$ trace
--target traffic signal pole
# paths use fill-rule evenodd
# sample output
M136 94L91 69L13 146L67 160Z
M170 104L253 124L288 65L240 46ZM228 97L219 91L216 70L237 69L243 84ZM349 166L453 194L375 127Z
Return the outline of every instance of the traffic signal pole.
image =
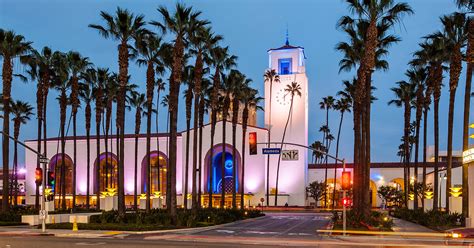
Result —
M42 221L42 232L45 233L46 231L45 223L46 219L45 200L46 177L45 175L46 171L46 166L49 162L49 161L45 154L42 154L30 147L24 143L7 134L2 131L0 131L0 135L1 134L16 142L37 155L38 155L40 164L42 164L42 186L41 209L39 213L39 217Z
M337 161L342 163L343 167L343 173L345 172L346 166L345 159L341 159L337 157L331 155L324 151L307 146L295 143L283 142L283 144L306 148L307 149L318 152L331 158L336 160ZM343 211L342 215L343 221L343 234L345 237L346 233L346 227L347 223L346 218L346 211L347 211L345 202L344 204L343 202ZM282 144L282 142L259 142L255 144L261 145L280 144ZM346 197L346 189L343 189L343 199L347 198Z

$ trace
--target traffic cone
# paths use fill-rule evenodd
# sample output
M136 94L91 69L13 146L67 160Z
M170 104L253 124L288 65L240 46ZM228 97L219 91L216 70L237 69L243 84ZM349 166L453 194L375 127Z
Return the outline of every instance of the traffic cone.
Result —
M51 223L54 224L55 224L55 217L53 214L51 217Z
M77 218L77 216L74 217L72 232L73 231L78 231Z

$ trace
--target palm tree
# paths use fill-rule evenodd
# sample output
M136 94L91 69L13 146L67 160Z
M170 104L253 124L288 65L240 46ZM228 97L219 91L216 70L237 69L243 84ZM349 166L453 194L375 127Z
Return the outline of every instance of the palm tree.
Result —
M441 95L441 91L443 76L443 67L442 63L446 60L447 55L444 42L441 38L429 36L426 41L420 44L421 49L415 53L415 57L411 64L418 66L427 66L428 70L427 80L426 78L427 86L427 90L425 93L425 98L427 106L425 108L425 113L427 110L431 101L430 98L431 94L433 95L434 111L434 174L438 176L439 148L439 103ZM433 206L434 210L437 210L439 205L438 202L439 178L436 176L434 179L434 183L433 187L434 191ZM426 147L425 152L426 154Z
M68 103L67 92L70 88L70 82L68 79L68 63L67 59L66 54L59 52L55 52L53 55L53 64L54 78L52 82L52 86L59 91L59 96L58 98L60 110L60 125L61 147L60 181L59 187L61 193L60 202L60 206L64 211L66 208L66 201L65 197L66 193L66 186L65 177L66 173L65 154L66 112Z
M236 182L237 184L236 175L237 174L236 167L236 143L237 127L239 112L239 108L244 94L249 93L245 89L249 87L249 84L253 81L245 77L245 75L241 75L243 76L233 85L232 92L232 151L232 160L233 158L232 165L233 163L232 172L232 179L233 177L232 184L232 206L234 209L237 207L236 196ZM240 206L243 208L243 205Z
M165 90L165 82L160 78L158 78L155 83L156 84L157 92L157 97L155 113L156 113L155 118L156 131L157 135L156 137L157 151L160 151L159 138L159 124L158 126L159 115L160 97L160 93ZM161 187L161 181L160 170L158 170L157 174L158 180L157 178L158 190L162 192L164 191ZM157 164L158 168L161 168L160 161L158 158ZM151 185L146 186L150 186L151 188Z
M336 151L335 155L337 159L338 158L339 148L340 135L341 133L343 120L344 118L344 113L348 112L349 114L351 111L351 100L352 99L343 97L343 98L337 100L334 106L334 109L340 112L340 119L337 136L336 145ZM335 160L334 177L334 184L335 184L337 177L337 166L338 160ZM335 207L336 192L336 188L334 185L333 194L333 210Z
M357 71L357 78L355 86L355 95L353 107L354 117L354 163L363 165L354 170L354 209L357 215L360 215L364 220L370 213L369 195L370 169L370 116L372 73L377 67L377 57L381 54L388 54L387 49L380 50L381 46L387 48L387 44L381 43L379 31L382 28L386 30L401 21L403 15L414 13L407 3L396 3L392 0L377 0L373 1L351 0L346 0L349 6L350 11L357 17L357 21L353 18L349 16L342 17L339 22L340 27L348 27L363 23L365 27L365 31L357 53L348 56L348 58L353 59L355 55L359 64Z
M323 97L321 102L319 103L320 107L320 109L326 110L326 124L325 124L329 132L329 110L333 108L334 106L335 99L331 96L326 96L328 97ZM325 186L327 189L327 175L328 167L327 169L328 157L326 153L325 158L326 167L325 170ZM328 132L324 132L323 135L323 140L326 140L327 153L329 150L328 140L325 137L330 133ZM327 207L327 191L325 191L324 199L325 207Z
M138 65L145 66L147 67L146 74L146 88L147 122L146 145L147 162L146 169L146 173L145 173L148 177L147 181L150 181L150 175L151 161L150 157L151 135L151 118L153 102L155 82L155 68L159 68L162 67L162 44L161 39L153 35L149 34L142 37L138 40L136 46L138 52L140 56L136 61ZM150 196L151 190L146 190L146 211L148 212L150 209Z
M138 139L140 132L142 112L144 111L146 106L148 108L145 94L141 94L137 92L132 92L132 96L130 100L131 107L135 108L136 112L135 113L135 152L134 175L134 207L135 211L138 211L138 205L137 201L138 191L137 186L138 188ZM147 188L147 194L148 196L152 188ZM147 118L152 116L147 113ZM149 176L147 176L147 180L151 180ZM148 155L147 159L149 160L150 158ZM147 208L149 212L149 204Z
M446 45L446 49L449 54L449 88L450 95L449 102L448 125L447 156L447 175L446 188L448 189L451 187L452 173L452 144L453 134L454 112L454 106L456 90L458 85L459 79L462 69L462 57L463 57L461 49L464 47L467 40L467 35L466 15L459 13L455 13L448 16L441 17L441 21L443 25L443 31L435 33L434 36L441 38ZM446 189L446 201L447 203L451 192ZM449 204L446 204L446 211L449 212Z
M242 179L240 203L242 209L244 208L245 180L245 162L246 154L245 150L246 146L246 136L248 123L249 111L250 109L255 108L255 110L263 110L259 104L264 98L258 97L258 91L249 87L244 87L242 90L242 96L241 100L244 106L242 113Z
M10 132L10 110L11 92L13 73L14 59L25 56L31 49L31 42L25 41L24 37L16 34L12 31L7 31L0 28L0 56L3 60L2 75L2 80L3 88L2 93L3 97L2 101L4 106L3 111L3 132L8 135ZM3 136L2 140L3 172L3 184L2 207L2 211L8 211L9 207L8 201L9 175L9 137Z
M67 53L67 59L70 77L70 81L71 89L70 94L71 108L71 112L73 124L73 161L72 182L73 188L72 205L73 211L75 211L76 205L76 177L77 159L76 128L77 121L76 120L77 115L77 111L80 105L79 90L79 75L87 69L91 65L87 57L83 57L77 52L71 51Z
M466 82L464 100L463 132L463 152L469 148L469 121L470 107L471 87L473 70L474 56L474 22L472 17L467 19L467 39L466 60L467 64L466 75ZM468 218L469 211L468 210L469 206L468 181L468 164L463 165L462 182L463 187L462 192L464 192L463 199L462 212L464 217ZM474 6L471 0L456 0L458 7L465 13L474 12Z
M269 115L268 136L268 141L267 148L270 148L271 136L271 115L272 107L271 109L272 97L273 83L279 83L280 81L279 75L277 73L274 69L269 69L265 71L264 76L264 81L265 83L269 83L270 94L269 99ZM268 207L269 205L269 197L270 193L269 188L269 181L270 161L270 155L267 155L267 166L266 171L267 169L266 184L266 203Z
M201 12L197 11L193 11L191 7L187 7L178 3L175 8L175 12L172 14L163 6L159 7L158 10L162 16L163 20L163 24L155 21L150 23L157 26L166 31L168 31L174 34L173 50L172 54L173 60L170 80L169 99L170 126L169 161L169 169L168 173L171 180L167 187L169 187L169 197L167 197L167 206L170 212L173 222L176 222L176 166L177 162L176 153L177 148L176 144L177 140L177 114L180 89L180 85L182 81L182 75L184 67L184 56L185 42L187 41L190 31L201 25L206 25L207 21L198 21Z
M184 190L183 197L184 209L188 209L188 193L189 183L188 185L189 177L189 156L190 134L190 129L192 113L192 104L194 96L193 90L194 86L193 78L194 70L193 66L186 66L183 75L184 82L187 84L187 89L184 91L186 120L186 129L187 131L185 149L185 167L184 165L185 175ZM192 179L195 181L195 178Z
M193 74L194 84L193 92L194 94L194 113L193 128L194 126L193 135L193 174L192 197L192 207L195 212L198 207L200 199L197 196L197 162L198 140L199 109L202 95L202 88L203 75L209 71L204 68L205 62L205 58L209 57L209 51L214 48L217 43L223 38L218 35L214 35L209 27L202 26L194 31L194 32L190 33L189 39L193 49L190 51L195 55L194 76Z
M289 94L291 98L289 111L288 113L288 117L285 126L282 138L280 150L281 148L282 150L288 124L292 115L293 105L294 101L294 96L296 95L301 98L301 86L296 82L291 82L293 83L287 85L284 91L285 91L285 97ZM277 205L278 191L279 175L279 171L281 159L281 152L279 155L277 169L276 181L275 194L275 201L274 203L276 207Z
M91 104L95 98L93 90L94 85L97 83L97 72L94 68L90 68L84 72L80 76L84 83L80 83L79 88L79 96L83 101L86 105L85 110L85 118L86 138L87 160L86 168L87 174L86 187L86 209L90 209L90 153L91 149L90 144L90 135L91 123L92 111Z
M215 68L215 72L213 76L213 81L212 90L210 98L211 118L211 142L210 146L211 152L210 154L211 168L214 155L214 141L215 127L217 118L219 94L221 82L221 74L224 70L229 69L235 66L237 57L228 53L228 47L218 47L218 46L210 51L210 65ZM213 198L213 191L212 186L209 191L209 208L212 208ZM213 177L211 172L209 180L209 184L213 186Z
M93 90L95 105L95 110L96 132L96 158L99 165L100 163L100 135L101 117L103 113L104 93L105 87L109 80L109 73L107 68L98 68L96 73L97 75L97 79L93 86ZM101 179L100 166L96 166L96 171L94 172L96 177L95 188L94 190L96 195L96 199L100 199L100 185ZM99 210L100 208L100 200L96 200L96 209ZM94 74L93 69L88 69L92 72L88 72L88 74Z
M199 106L199 119L198 123L199 129L199 137L198 152L199 156L198 161L199 161L198 168L199 172L198 179L198 197L197 195L198 203L198 209L201 205L202 183L202 148L204 119L204 115L208 112L209 104L209 100L206 96L210 96L211 88L211 83L209 79L203 78L201 84L202 92L200 97ZM212 199L211 197L208 199Z
M30 120L33 115L33 107L29 103L18 100L16 101L11 101L12 116L13 114L12 120L14 124L14 133L13 137L15 138L14 146L13 169L13 182L14 188L13 201L15 206L17 206L18 190L18 143L17 141L19 137L21 125L26 123Z
M118 51L119 71L119 90L117 108L117 123L120 128L119 132L120 134L120 151L118 151L119 157L118 175L119 179L118 190L118 209L120 217L124 217L125 213L124 182L124 152L125 103L126 87L128 83L128 65L130 56L129 51L130 46L129 41L150 33L145 27L144 15L138 15L136 16L127 10L117 7L114 17L107 12L101 11L101 16L107 25L103 26L94 24L90 24L89 27L98 30L99 34L105 38L109 38L119 41Z
M46 129L46 104L47 96L51 78L52 52L50 48L45 46L40 52L34 49L31 50L31 54L27 56L21 58L25 64L26 62L29 68L27 72L31 78L31 80L38 80L36 95L37 113L37 150L40 155L42 152L42 136L43 128ZM39 210L39 188L36 184L35 203L35 208ZM37 168L40 168L39 157L41 156L37 155ZM44 154L47 154L46 149L46 144L44 144ZM44 130L44 137L46 137L46 130Z
M415 130L414 135L415 143L414 166L414 184L418 183L418 168L419 146L420 128L423 109L425 103L424 96L424 89L426 77L426 71L424 67L420 67L411 69L406 72L406 75L409 79L410 83L415 85L415 97L412 103L413 107L416 109L415 118ZM414 209L418 209L418 197L415 197L414 200ZM414 195L418 196L418 187L414 187Z
M404 156L405 154L404 163L404 180L405 206L407 206L408 193L409 187L408 187L410 168L410 160L409 143L410 129L411 107L411 103L416 95L415 90L416 85L405 81L400 81L396 83L398 87L391 88L395 95L395 99L389 101L388 104L390 105L394 105L397 107L404 107L404 133L403 137L404 147Z

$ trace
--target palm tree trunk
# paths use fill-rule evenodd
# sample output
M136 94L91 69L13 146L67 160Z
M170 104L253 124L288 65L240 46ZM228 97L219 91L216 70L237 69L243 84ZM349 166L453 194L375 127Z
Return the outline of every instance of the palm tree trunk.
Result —
M66 191L65 176L66 172L65 167L65 131L66 111L67 101L65 92L62 92L61 95L60 112L61 134L61 187L61 207L64 211L66 208L66 201L65 196L66 194L65 189Z
M245 194L245 165L246 151L245 153L246 143L247 124L248 118L248 103L246 103L244 107L243 113L242 116L242 163L242 177L241 182L242 180L240 193L241 195L240 203L241 205L241 209L245 208L244 198Z
M266 204L267 208L269 206L270 186L269 182L270 180L270 156L268 153L267 158L267 166L266 171L267 169L266 182ZM268 139L267 148L270 148L271 136L271 124L272 98L272 85L273 81L271 79L270 81L270 89L269 108L269 118L268 135Z
M42 110L43 118L42 120L43 124L43 141L44 155L47 156L47 112L46 114L47 108L47 101L49 89L49 75L45 74L44 77L45 79L43 83L43 112ZM36 195L39 196L39 188L37 185L36 190ZM37 197L38 205L38 209L39 207L39 197ZM35 206L36 204L36 198L35 200ZM55 175L57 175L56 172Z
M100 156L100 131L101 117L101 113L100 106L98 109L97 104L97 98L96 101L96 151L95 174L95 187L94 187L96 198L96 209L99 210L100 208L100 190L101 178L100 169L101 165Z
M190 137L190 133L191 115L192 99L187 99L190 97L188 96L187 95L186 104L186 128L187 132L186 139L186 144L185 151L186 149L185 160L185 179L184 186L183 201L184 209L188 209L188 203L187 199L189 183L188 184L189 176L189 151ZM195 181L195 178L192 178L193 182ZM188 90L190 90L191 91L192 90L188 88Z
M147 115L147 121L146 154L147 158L146 160L147 162L145 171L146 179L146 209L147 213L150 211L151 199L150 199L152 187L151 182L151 155L150 157L151 149L151 118L152 106L151 102L147 102L147 110L148 108ZM160 172L159 161L158 163L158 179L159 177L159 170ZM158 150L158 162L160 159L160 155ZM136 145L136 149L138 149L138 145ZM138 192L136 190L135 194L135 196Z
M134 166L134 209L137 213L138 211L138 202L137 198L138 192L137 188L138 186L137 179L138 181L138 133L135 133L135 147ZM151 190L148 188L147 189L147 196L150 194L148 192ZM147 205L147 213L149 210L149 204L148 204ZM148 160L151 158L149 157L147 152L147 160ZM148 196L147 199L147 203L148 203L148 198Z
M216 114L217 108L213 107L211 115L211 137L210 152L210 156L209 161L210 165L206 165L209 169L208 168L209 174L209 203L209 208L213 208L213 190L214 192L213 183L213 173L214 167L213 169L214 155L214 140L217 112Z
M336 158L338 158L339 146L340 136L342 125L344 114L344 112L341 112L341 115L339 124L337 137L336 144L336 155L335 153ZM333 209L335 209L336 205L336 189L337 171L337 165L338 161L336 160L335 159L334 175L334 179L333 196Z
M198 131L199 109L199 107L200 93L196 92L194 100L194 109L193 130L193 153L192 174L192 208L195 212L196 211L198 207L198 202L197 202L199 198L197 196L197 159Z
M448 120L448 134L447 155L447 172L446 189L445 193L446 201L446 212L449 212L449 200L451 184L452 168L452 145L453 133L454 111L454 107L456 90L451 88L450 93L449 105Z
M434 155L435 159L434 164L434 195L433 208L434 210L438 210L438 208L440 200L438 196L439 175L438 169L439 155L439 99L434 98L434 138L435 148Z
M226 119L227 117L225 113L223 113L222 128L222 148L221 167L221 196L220 207L223 208L225 207L225 196L226 192L225 173L225 168L226 148ZM223 111L227 111L225 108Z
M158 119L159 121L159 108L160 92L160 88L158 85L157 89L156 116L155 120L156 130L156 138L157 148L157 152L160 153L159 136ZM157 164L158 168L157 173L157 177L158 191L159 191L165 196L164 191L161 187L161 168L160 159L158 159ZM165 155L168 156L168 154Z
M406 171L407 171L404 185L405 187L405 204L408 208L408 200L410 188L410 158L409 143L410 129L410 125L411 107L409 102L405 100L404 107L405 105L404 116L404 142L405 160L404 160Z
M77 150L76 131L76 115L74 112L72 116L73 118L73 158L72 185L72 196L73 194L72 201L72 211L75 212L76 208L76 183L77 185L76 178L77 158Z
M13 197L13 204L16 208L18 200L18 142L16 141L18 138L19 137L15 137L14 148L14 155L13 160L14 164L13 175L14 180L13 187L14 192Z
M233 177L232 184L232 205L233 209L236 209L237 205L236 200L236 185L237 181L236 172L236 144L236 134L237 120L234 114L238 114L238 101L236 101L237 104L233 104L233 114L232 137L232 166L232 179Z
M468 27L469 27L468 34L468 45L466 53L467 61L466 81L464 101L463 131L463 152L469 148L469 119L470 109L471 87L473 70L474 56L474 21L471 17L468 21L469 22ZM462 175L463 194L462 201L462 213L465 219L469 217L469 201L468 168L468 164L463 164Z
M10 105L9 107L12 79L12 60L9 56L5 55L3 59L2 76L3 74L3 111L4 109L3 118L3 130L4 134L2 138L3 174L3 185L2 204L2 208L3 212L7 212L9 209L8 199L9 179L9 140L8 136L10 132Z
M287 129L292 112L294 95L292 94L291 98L291 102L290 106L287 120L285 126L283 134L281 143L280 150L283 148L283 145ZM276 183L275 194L275 198L274 205L277 206L278 190L279 177L279 173L281 158L281 152L279 155L277 168Z
M199 172L198 179L199 177L198 184L198 208L201 208L202 180L202 141L204 116L205 108L205 101L204 96L201 96L200 102L199 105L199 143Z
M325 141L326 146L325 165L325 178L324 180L325 184L324 199L324 207L326 208L328 207L327 200L327 191L328 183L327 185L328 167L328 158L327 153L329 153L329 148L328 143L329 139L326 137L329 136L329 125L328 120L329 110L329 106L326 106L326 127L328 128L327 131L328 132L325 138L326 139L322 141L324 142ZM334 183L335 185L335 182Z
M426 188L426 176L427 170L426 172L427 153L427 139L428 119L428 107L426 107L423 111L423 125L424 123L423 130L423 179L422 177L423 183L423 189L425 192ZM424 210L424 203L425 195L423 191L422 198L422 207Z
M86 189L86 209L90 209L90 129L86 129L86 138L87 142L86 147L87 145L87 170Z
M42 113L40 113L38 117L37 124L37 149L38 153L37 158L37 164L36 168L41 168L41 163L40 165L39 158L40 158L39 154L41 154L42 148L41 149L42 142L41 144L42 134ZM37 191L35 195L35 209L39 209L39 187L35 187L36 192ZM37 101L42 101L41 99ZM42 106L38 106L41 108L42 108ZM40 96L41 98L43 97L41 96Z

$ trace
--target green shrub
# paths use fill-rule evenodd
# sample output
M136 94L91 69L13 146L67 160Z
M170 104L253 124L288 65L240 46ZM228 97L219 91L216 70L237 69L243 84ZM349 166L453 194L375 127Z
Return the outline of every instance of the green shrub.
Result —
M346 221L348 229L357 230L367 230L371 228L383 231L390 231L393 226L393 220L387 216L384 212L372 211L368 219L366 219L359 215L357 215L354 211L350 210L346 212ZM333 212L332 220L334 224L334 228L338 229L342 228L342 213Z
M449 213L442 211L434 210L430 210L425 212L421 209L416 210L412 210L405 208L397 209L392 213L394 217L406 220L415 223L437 230L444 230L461 226L462 215L457 213Z

